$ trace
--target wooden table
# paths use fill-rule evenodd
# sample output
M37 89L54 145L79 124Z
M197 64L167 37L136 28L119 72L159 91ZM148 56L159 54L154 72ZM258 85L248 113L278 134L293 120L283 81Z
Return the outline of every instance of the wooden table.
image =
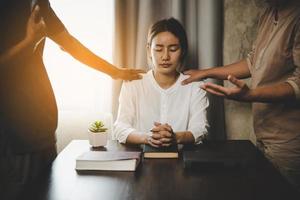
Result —
M100 172L78 173L75 169L75 160L77 156L86 151L91 150L88 142L84 140L74 140L60 153L54 162L48 178L33 186L28 195L23 199L76 200L161 200L192 200L196 199L211 200L275 200L300 199L297 192L284 180L275 168L258 152L256 158L257 159L254 165L250 167L228 168L208 171L196 170L188 170L183 168L182 158L176 159L143 159L141 164L135 172ZM115 147L111 141L107 147L110 151L121 150L141 150L137 147L130 147L119 144Z

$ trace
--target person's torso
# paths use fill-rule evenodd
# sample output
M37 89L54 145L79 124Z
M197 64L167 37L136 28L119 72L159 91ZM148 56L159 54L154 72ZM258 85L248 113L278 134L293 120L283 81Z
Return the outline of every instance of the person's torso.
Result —
M136 114L133 127L140 131L145 132L149 132L154 126L154 122L167 123L172 126L174 131L182 131L187 130L189 121L190 111L191 98L192 94L192 84L183 87L180 83L184 78L185 76L181 74L176 82L171 87L167 89L163 89L158 85L153 76L151 70L142 81L135 85L134 99L136 108L135 107Z
M252 82L252 86L255 87L267 85L284 81L291 75L296 67L293 62L293 50L295 35L295 31L296 25L299 25L300 13L300 7L298 8L292 8L285 12L279 17L278 22L274 22L274 11L270 8L264 16L263 18L257 35L255 51L253 62L253 66L251 70Z
M27 51L13 59L11 62L3 64L0 69L0 95L1 97L0 102L1 120L5 131L13 146L18 146L21 150L19 151L38 148L49 142L53 143L54 139L54 134L57 124L57 108L52 88L45 68L43 63L42 56L44 45L43 40L34 51ZM0 23L1 27L0 48L0 53L3 53L25 38L27 22L31 12L32 4L32 0L8 0L6 1L1 1L1 16Z
M285 11L279 18L278 23L274 22L274 16L271 9L264 16L257 37L252 69L251 68L252 84L253 88L275 84L284 82L288 78L292 76L296 67L293 62L293 47L294 43L296 26L299 24L300 14L300 7L294 7ZM300 107L299 103L284 102L280 103L253 103L253 107L254 129L257 136L257 139L272 143L283 143L291 139L300 135Z

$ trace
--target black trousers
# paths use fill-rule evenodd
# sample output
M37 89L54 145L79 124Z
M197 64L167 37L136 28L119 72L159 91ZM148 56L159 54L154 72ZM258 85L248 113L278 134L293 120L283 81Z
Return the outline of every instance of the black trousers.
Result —
M21 198L24 194L24 193L29 191L28 187L38 183L44 179L47 179L47 175L51 169L51 165L53 161L57 155L56 146L55 144L41 150L34 152L19 154L14 153L13 149L11 149L7 141L3 135L2 136L0 131L0 198L5 200L8 199L12 200Z

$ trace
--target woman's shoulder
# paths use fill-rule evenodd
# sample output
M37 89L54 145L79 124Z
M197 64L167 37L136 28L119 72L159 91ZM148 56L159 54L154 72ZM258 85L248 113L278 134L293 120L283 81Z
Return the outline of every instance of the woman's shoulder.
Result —
M200 87L202 84L203 86L204 81L200 80L200 81L193 82L186 85L183 86L185 86L193 88L195 90L201 89L202 90ZM181 73L180 78L180 82L181 82L186 79L189 78L189 75L184 75L186 74Z
M149 76L152 75L148 72L150 71L146 72L148 73L142 74L142 78L137 80L127 81L123 81L123 85L126 87L134 88L143 86L145 83L149 82Z

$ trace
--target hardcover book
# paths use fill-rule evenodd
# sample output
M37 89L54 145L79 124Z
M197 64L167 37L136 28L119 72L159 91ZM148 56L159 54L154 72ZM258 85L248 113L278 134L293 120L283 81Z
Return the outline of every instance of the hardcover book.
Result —
M149 145L145 144L143 148L144 158L178 158L178 149L177 144L172 145L168 147L158 147L160 148L153 147Z
M119 151L88 151L77 157L76 162L76 170L94 170L115 171L135 171L137 167L140 162L141 152Z
M246 167L250 165L254 162L256 153L256 149L254 145L248 140L228 140L224 141L208 141L202 144L194 146L185 146L183 149L183 160L185 168L211 168L211 169L215 168L226 167L241 166Z

